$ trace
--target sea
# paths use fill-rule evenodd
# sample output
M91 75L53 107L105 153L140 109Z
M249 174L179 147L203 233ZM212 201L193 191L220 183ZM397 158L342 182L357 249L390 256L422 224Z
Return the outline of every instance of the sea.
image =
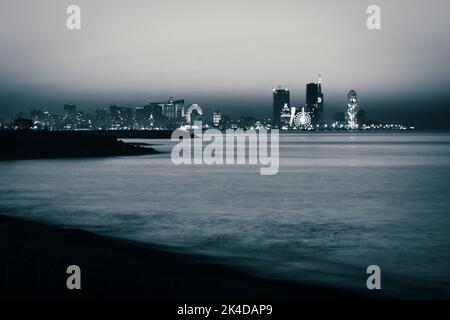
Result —
M125 140L129 142L149 143L161 153L155 155L123 157L5 161L0 161L0 213L67 228L79 228L99 234L141 242L232 266L257 276L347 289L366 292L367 266L378 265L381 271L381 289L385 295L394 298L450 298L450 132L413 132L348 133L304 133L280 135L280 166L278 174L271 176L260 176L260 167L253 165L174 165L170 158L174 143L169 140Z

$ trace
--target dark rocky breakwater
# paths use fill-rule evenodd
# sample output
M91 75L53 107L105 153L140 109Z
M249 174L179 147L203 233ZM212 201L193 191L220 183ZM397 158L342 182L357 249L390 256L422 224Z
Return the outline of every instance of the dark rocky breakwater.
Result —
M93 157L145 155L157 153L156 149L135 144L125 143L112 136L98 135L92 132L72 131L44 131L19 130L15 131L0 131L0 160L30 159L47 158Z

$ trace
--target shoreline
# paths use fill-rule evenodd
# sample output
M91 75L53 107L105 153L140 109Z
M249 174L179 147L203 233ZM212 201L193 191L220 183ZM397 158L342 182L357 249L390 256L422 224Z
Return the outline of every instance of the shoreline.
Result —
M149 245L99 235L86 231L75 229L64 229L22 219L0 215L0 299L120 299L185 300L202 299L206 300L261 299L289 300L298 299L365 299L370 298L368 294L308 284L255 277L237 269L219 264L208 262L200 256L170 252ZM81 267L81 290L67 290L66 285L67 276L66 268L75 264Z
M19 130L15 131L0 131L0 160L44 159L53 158L81 158L98 157L148 155L157 153L157 151L153 148L131 143L126 143L113 136L102 136L91 133L80 131L40 131Z

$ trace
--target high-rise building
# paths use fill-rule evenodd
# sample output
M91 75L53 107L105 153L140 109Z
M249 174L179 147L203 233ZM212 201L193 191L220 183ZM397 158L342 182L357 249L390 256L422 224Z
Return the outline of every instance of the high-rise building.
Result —
M142 128L143 127L147 126L150 118L150 114L147 115L146 113L147 113L149 109L143 106L141 107L136 107L135 110L135 122L137 126Z
M358 112L357 95L355 91L354 90L350 90L347 96L348 98L348 106L346 114L347 125L348 129L358 129L358 121L357 116Z
M359 109L357 113L356 119L357 117L357 122L360 126L361 125L365 124L366 120L366 113L364 109Z
M323 107L323 97L321 80L321 76L319 73L319 83L310 83L306 85L306 103L307 111L311 117L312 124L318 124L324 122Z
M152 102L149 107L154 125L159 126L159 125L163 126L167 128L176 128L180 126L183 122L185 115L184 99L175 100L172 98L165 102Z
M213 126L217 128L221 126L222 122L222 116L221 112L217 111L213 113L213 115L212 122Z
M63 115L64 128L69 129L76 129L76 124L77 116L76 105L70 103L64 105L64 117Z
M175 119L175 106L171 103L164 103L160 106L162 106L162 110L163 116L164 116L170 119Z
M181 121L183 116L184 116L184 100L175 100L171 99L165 103L161 103L163 116L168 117L166 118L172 119L177 121Z
M118 106L114 105L113 105L109 107L110 111L111 125L113 127L119 127L120 125L120 109Z
M153 125L151 126L160 127L161 127L163 123L163 118L162 105L161 103L153 102L148 106L148 108L150 111L151 121Z
M94 126L100 129L108 129L110 126L110 122L109 113L107 108L99 108L95 110L94 121Z
M222 128L225 129L229 129L231 126L231 121L229 116L227 115L222 115Z
M64 105L64 117L73 118L77 117L76 116L76 105L69 103Z
M272 122L274 126L280 126L281 122L281 114L283 107L284 107L286 103L289 108L290 104L290 93L289 89L278 86L278 88L274 88L273 91L273 118Z
M110 105L110 110L111 124L113 127L123 129L130 129L133 125L133 111L131 108L123 107L119 107L115 105L111 106Z
M184 99L180 99L176 100L171 99L170 101L175 107L174 106L175 114L175 118L179 124L183 121L183 118L185 114Z
M286 104L285 104L282 109L281 113L280 122L283 127L287 127L290 126L291 121L291 108Z
M132 128L133 124L133 109L125 107L122 107L120 110L121 115L122 125L124 128L128 128L128 129Z

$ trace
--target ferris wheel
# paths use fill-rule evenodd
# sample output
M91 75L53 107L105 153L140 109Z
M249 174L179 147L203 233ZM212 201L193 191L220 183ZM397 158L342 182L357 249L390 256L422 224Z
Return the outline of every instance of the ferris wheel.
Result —
M303 110L296 114L294 120L294 124L297 128L302 129L309 127L311 123L311 116Z

